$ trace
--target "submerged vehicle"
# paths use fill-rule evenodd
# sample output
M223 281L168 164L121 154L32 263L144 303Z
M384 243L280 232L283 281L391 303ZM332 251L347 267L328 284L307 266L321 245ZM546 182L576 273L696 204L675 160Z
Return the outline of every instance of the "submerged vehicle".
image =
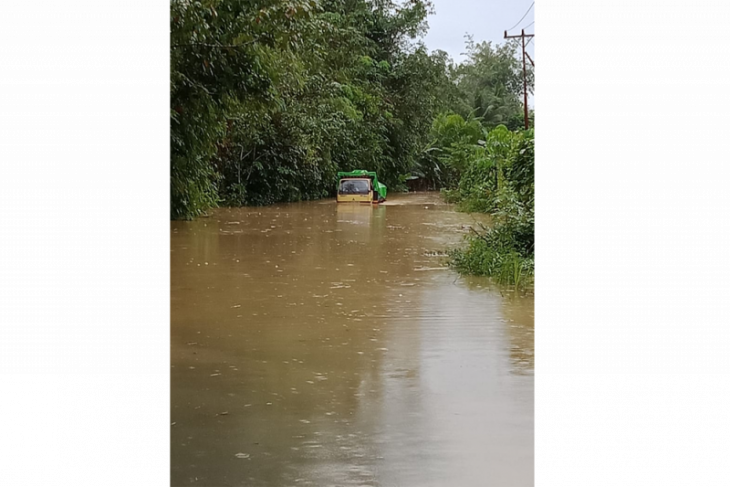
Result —
M387 187L378 181L376 173L371 171L359 170L348 172L338 172L337 175L339 180L338 185L337 198L337 202L352 202L371 203L376 204L386 200L387 192Z

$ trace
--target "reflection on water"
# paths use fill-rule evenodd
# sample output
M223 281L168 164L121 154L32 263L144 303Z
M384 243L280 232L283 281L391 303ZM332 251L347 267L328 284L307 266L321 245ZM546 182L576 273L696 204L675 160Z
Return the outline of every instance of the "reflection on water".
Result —
M445 268L438 252L458 244L474 218L440 203L436 194L394 196L389 204L376 207L322 201L262 208L220 209L209 218L172 224L172 431L172 485L241 486L528 486L533 484L533 298L497 290L481 278L462 278Z
M531 373L534 369L534 296L525 297L523 296L509 296L503 300L503 306L502 310L504 315L507 320L507 329L511 343L510 352L512 362L517 370L523 373Z

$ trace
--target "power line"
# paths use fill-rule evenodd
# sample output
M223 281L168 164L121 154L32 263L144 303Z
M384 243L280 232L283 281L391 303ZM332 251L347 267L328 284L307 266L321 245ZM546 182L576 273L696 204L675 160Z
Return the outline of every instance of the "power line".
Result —
M535 2L533 0L533 2L523 16L515 25L508 29L506 30L508 31L513 29L518 26L527 15L530 11L534 5Z
M534 21L532 22L523 28L526 29L534 24L535 23Z

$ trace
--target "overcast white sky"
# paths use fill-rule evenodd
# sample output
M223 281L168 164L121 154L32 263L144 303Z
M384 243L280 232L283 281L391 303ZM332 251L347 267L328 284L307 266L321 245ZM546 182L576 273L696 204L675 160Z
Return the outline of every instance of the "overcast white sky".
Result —
M435 7L436 13L428 18L429 30L424 40L429 50L441 49L448 52L455 61L459 61L463 59L461 55L464 51L464 35L468 33L474 35L474 40L478 42L487 40L496 43L503 42L504 31L515 25L525 13L533 2L532 0L433 0ZM528 25L534 21L535 5L515 29L509 31L510 35L519 34L521 28ZM534 39L526 48L529 55L534 59ZM536 23L524 29L526 33L534 33Z

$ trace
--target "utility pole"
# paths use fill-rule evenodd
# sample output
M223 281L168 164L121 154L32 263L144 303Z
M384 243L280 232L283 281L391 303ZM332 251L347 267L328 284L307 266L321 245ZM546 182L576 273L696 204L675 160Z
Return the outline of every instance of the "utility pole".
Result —
M529 129L528 106L527 101L528 95L527 91L526 70L526 62L525 39L534 37L534 34L525 34L524 30L523 28L520 35L507 36L507 31L504 32L504 39L517 38L521 38L522 46L523 79L524 101L524 111L525 129ZM530 57L530 61L534 68L534 63Z

